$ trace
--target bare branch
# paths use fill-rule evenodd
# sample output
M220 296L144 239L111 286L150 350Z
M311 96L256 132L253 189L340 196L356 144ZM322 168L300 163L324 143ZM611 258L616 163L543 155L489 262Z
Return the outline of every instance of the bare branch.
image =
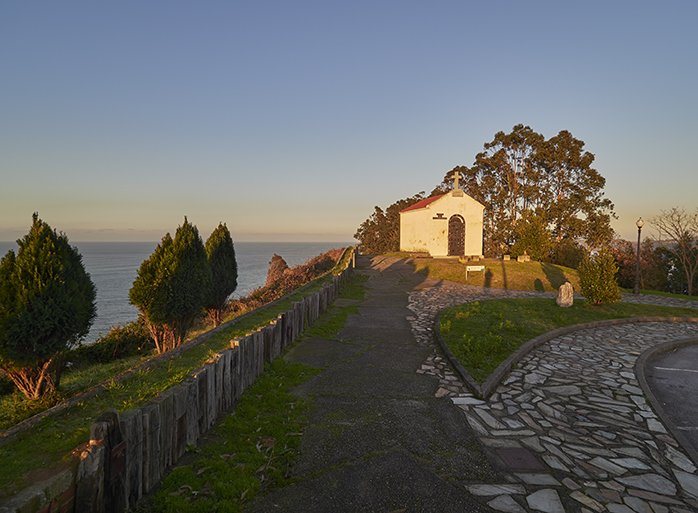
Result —
M662 210L660 215L653 217L650 221L658 230L660 238L666 237L674 246L673 252L679 262L687 281L688 294L692 296L693 282L698 271L698 209L692 213L687 212L683 209L675 207L669 210Z

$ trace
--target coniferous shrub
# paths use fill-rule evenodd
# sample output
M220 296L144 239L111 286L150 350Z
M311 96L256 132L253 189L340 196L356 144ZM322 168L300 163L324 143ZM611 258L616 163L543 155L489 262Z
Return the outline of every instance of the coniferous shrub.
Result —
M0 369L28 399L35 400L55 390L58 385L63 364L62 357L64 352L86 335L96 314L95 301L95 287L84 268L81 255L70 245L66 235L55 231L35 213L29 233L18 241L17 255L11 250L0 260Z
M587 300L592 304L613 303L620 301L621 296L619 287L616 280L616 275L618 271L618 267L612 254L608 249L604 248L597 254L593 256L585 256L580 264L578 269L581 291Z
M214 327L220 325L228 297L233 293L237 286L237 279L238 275L236 257L233 242L228 229L224 223L219 223L218 227L213 231L207 240L205 248L211 272L211 286L204 306Z
M159 354L181 346L193 323L201 313L208 294L211 281L211 274L204 246L197 228L185 218L183 225L178 228L173 239L168 232L151 256L142 263L129 294L130 301L137 307Z

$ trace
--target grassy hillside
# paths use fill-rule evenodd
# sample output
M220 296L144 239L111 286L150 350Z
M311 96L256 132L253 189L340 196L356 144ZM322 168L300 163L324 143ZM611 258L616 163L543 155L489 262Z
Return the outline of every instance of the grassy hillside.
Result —
M578 274L576 270L552 264L537 262L522 262L488 259L464 264L455 259L435 258L412 258L408 261L414 264L416 272L420 272L431 278L466 283L474 286L520 290L543 291L555 291L566 281L570 281L574 287L576 291L580 291ZM466 265L485 265L485 272L469 272L466 281Z

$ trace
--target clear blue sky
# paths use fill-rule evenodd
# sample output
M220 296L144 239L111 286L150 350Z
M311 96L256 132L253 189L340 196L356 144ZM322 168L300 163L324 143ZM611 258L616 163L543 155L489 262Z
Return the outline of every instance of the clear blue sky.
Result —
M206 234L220 219L227 222L236 240L350 240L358 224L378 206L435 186L454 165L468 164L495 132L523 122L548 137L565 128L586 142L607 182L606 195L615 202L619 220L613 225L623 237L632 237L637 216L649 217L675 205L693 210L698 204L698 1L531 2L421 1L214 2L140 1L99 2L6 0L0 8L0 240L12 240L27 232L34 211L75 240L157 240L187 216Z

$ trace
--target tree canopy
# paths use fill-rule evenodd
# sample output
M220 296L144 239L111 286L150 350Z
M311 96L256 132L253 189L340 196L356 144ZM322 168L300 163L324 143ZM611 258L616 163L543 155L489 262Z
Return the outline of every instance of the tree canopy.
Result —
M184 222L177 230L173 239L169 233L165 235L150 257L141 264L137 276L129 293L130 300L139 309L159 353L180 346L194 321L201 313L208 296L211 284L211 272L205 249L197 228L185 218Z
M55 231L34 213L32 225L28 234L18 241L18 252L10 251L0 260L0 367L28 399L37 399L57 386L61 368L60 354L87 334L96 314L95 299L95 288L82 263L82 258L77 249L71 246L66 235Z
M443 181L433 192L445 192L451 189L454 170L459 172L464 191L485 206L484 219L485 253L491 255L510 251L521 232L517 227L521 220L533 216L542 222L555 244L567 240L577 243L582 242L592 248L601 247L611 240L613 233L609 222L614 215L612 202L603 195L605 180L592 165L595 156L584 149L584 143L565 130L548 139L526 126L520 124L513 127L510 133L498 132L490 142L484 144L483 151L477 154L472 167L458 166L446 174Z
M229 296L236 290L238 273L235 251L230 233L225 223L219 223L218 227L212 232L206 242L205 248L211 272L211 286L204 305L213 324L217 326L221 323L223 310Z
M399 212L420 200L424 198L424 193L421 192L413 196L399 200L389 206L384 211L380 206L375 206L373 214L359 226L354 236L361 244L361 250L365 253L376 254L399 251L400 239L399 233L400 225L400 217Z

